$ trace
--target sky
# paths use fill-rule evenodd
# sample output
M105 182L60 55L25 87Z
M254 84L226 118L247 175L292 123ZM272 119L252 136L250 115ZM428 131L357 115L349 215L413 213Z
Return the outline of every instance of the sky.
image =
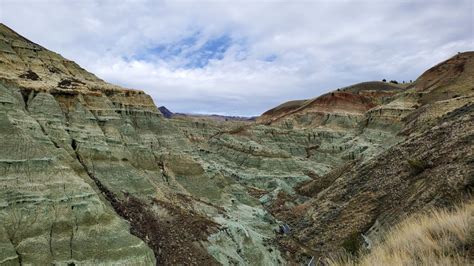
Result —
M106 81L129 88L144 90L152 96L157 106L164 105L174 112L254 116L288 100L312 98L332 90L359 82L382 79L403 81L414 80L428 68L462 51L474 50L474 9L472 0L362 0L348 1L344 0L284 1L262 0L208 0L204 1L178 0L171 1L125 0L0 0L0 21L27 38L74 61Z

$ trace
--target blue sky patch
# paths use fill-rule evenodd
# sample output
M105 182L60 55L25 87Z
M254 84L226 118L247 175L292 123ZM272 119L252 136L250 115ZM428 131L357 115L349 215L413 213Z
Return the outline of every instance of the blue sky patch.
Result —
M187 54L188 62L185 66L187 68L203 68L208 64L210 60L220 60L224 58L225 53L232 43L232 39L227 35L223 35L216 38L210 39L208 40L201 46L198 49Z
M199 32L197 33L173 43L165 44L161 44L145 50L144 52L134 55L131 59L137 60L150 61L160 60L169 61L176 61L181 63L176 67L191 68L204 68L212 60L220 60L224 58L225 53L232 44L232 38L227 35L223 35L209 39L204 42L199 42L200 34Z

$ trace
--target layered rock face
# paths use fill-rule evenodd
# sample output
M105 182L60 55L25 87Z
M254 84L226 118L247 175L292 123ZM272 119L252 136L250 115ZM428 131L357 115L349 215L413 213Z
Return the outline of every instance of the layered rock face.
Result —
M20 263L33 264L56 263L100 263L150 264L155 261L152 250L138 238L130 234L128 224L118 217L96 187L84 168L76 158L73 142L75 138L66 131L66 120L58 104L50 94L40 94L31 101L32 110L39 110L33 116L26 110L20 90L10 86L1 85L1 140L2 153L0 161L1 167L1 243L6 246L0 250L0 258L3 263ZM35 103L34 99L42 100L41 105Z
M304 186L303 191L308 192L314 198L295 208L305 208L305 214L293 218L292 226L296 227L296 243L305 243L313 248L310 253L314 256L321 256L336 251L339 246L354 253L365 241L374 241L382 236L385 230L410 214L433 208L445 207L469 200L473 185L472 142L474 134L473 114L474 106L472 101L439 119L433 127L413 133L403 141L365 163L356 163L339 171L332 172L325 177Z
M356 242L361 233L372 238L403 215L431 206L443 206L465 198L464 192L472 189L471 171L472 158L472 91L456 84L468 78L472 70L472 53L460 54L454 63L463 62L463 71L451 82L445 97L427 100L428 92L419 98L420 91L427 91L425 74L407 89L382 82L361 83L309 100L287 103L262 115L256 123L249 121L224 121L188 115L165 120L150 97L141 91L125 89L105 82L63 57L25 39L4 25L0 26L0 264L100 264L151 265L200 264L275 265L289 263L306 263L313 256L323 257L332 251ZM281 235L274 232L283 224L289 225L290 231ZM440 90L430 84L429 91Z
M365 112L366 121L361 125L358 138L368 134L383 131L388 133L388 140L395 135L398 140L386 150L375 156L366 156L358 160L343 164L326 174L298 187L297 192L312 198L302 204L277 210L275 214L278 218L288 220L295 231L292 238L280 238L281 245L295 252L290 260L305 262L300 258L323 257L339 252L342 248L354 253L381 238L386 230L410 214L423 212L431 208L448 207L471 200L473 182L473 152L474 126L473 122L474 100L474 92L470 74L474 67L472 63L473 52L459 54L424 73L404 90L390 97L388 101ZM426 86L426 81L436 78L436 82Z
M138 116L159 116L150 97L140 92L120 90L101 81L75 64L20 37L6 27L0 26L1 39L0 68L2 81L0 85L1 147L1 192L0 227L2 248L0 252L0 262L10 264L87 263L153 264L156 260L153 252L143 241L129 232L129 225L119 217L91 177L95 170L90 162L96 158L121 161L124 147L118 148L120 152L112 152L118 131L127 131L127 125L118 113L134 114ZM136 148L126 150L140 152L139 144ZM111 131L107 131L111 124L116 124ZM138 136L131 131L131 139Z
M334 128L340 128L347 129L356 127L364 118L364 114L369 110L381 104L396 93L401 91L401 87L394 84L373 81L361 83L340 89L313 99L287 102L264 113L258 118L257 122L265 124L278 125L290 125L299 128L312 128L320 126Z

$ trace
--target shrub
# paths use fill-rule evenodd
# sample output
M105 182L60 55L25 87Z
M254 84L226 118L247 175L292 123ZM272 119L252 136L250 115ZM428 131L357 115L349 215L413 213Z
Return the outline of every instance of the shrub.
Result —
M355 233L350 236L342 243L342 247L344 248L346 252L351 253L349 254L354 255L359 251L361 244L360 234L359 233Z
M411 168L413 173L414 174L416 175L422 173L423 171L431 166L432 165L428 162L416 159L408 159L407 161Z

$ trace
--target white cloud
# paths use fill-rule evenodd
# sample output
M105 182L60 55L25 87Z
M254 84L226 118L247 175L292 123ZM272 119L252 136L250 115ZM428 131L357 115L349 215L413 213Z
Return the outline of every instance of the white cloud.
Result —
M422 71L457 52L473 48L473 2L469 0L453 1L287 1L102 1L0 0L0 20L28 38L75 61L107 81L129 87L143 89L152 95L158 105L164 104L173 111L188 112L209 112L248 115L256 115L286 100L316 96L331 89L357 82L382 78L404 80L415 79ZM227 35L231 41L223 55L212 59L202 68L182 67L193 56L203 56L206 50L200 50L205 43ZM165 58L158 54L139 57L157 47L178 45L191 36L196 36L195 42L188 45L184 52Z

